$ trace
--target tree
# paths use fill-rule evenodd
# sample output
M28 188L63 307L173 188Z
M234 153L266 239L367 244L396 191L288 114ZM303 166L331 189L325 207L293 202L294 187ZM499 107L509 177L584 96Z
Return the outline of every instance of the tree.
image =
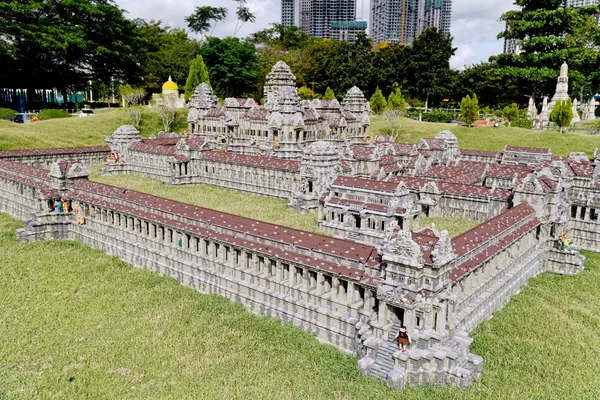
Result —
M138 56L141 72L136 79L129 80L129 83L143 86L148 91L157 92L163 83L167 80L168 76L172 76L173 81L183 85L189 74L190 61L199 54L200 48L198 41L191 39L184 29L164 27L160 21L148 21L137 19L139 47Z
M185 98L187 102L192 95L196 87L200 84L204 82L210 85L209 75L208 70L205 65L202 56L198 55L195 59L190 62L190 66L188 78L187 77L185 88Z
M406 102L403 97L399 86L396 82L392 85L393 89L390 93L388 97L387 103L387 107L391 109L396 109L400 111L406 111Z
M509 128L510 127L512 122L516 120L518 116L518 107L516 103L513 103L509 106L505 106L502 112L503 116L507 119L508 123Z
M387 108L383 113L383 117L386 122L386 128L389 128L390 135L396 139L398 139L400 134L401 126L401 118L403 114L399 109L395 108Z
M298 95L301 100L312 100L318 98L319 96L314 93L314 91L306 86L303 86L298 89Z
M499 39L518 40L522 51L518 54L503 54L489 59L496 63L505 81L511 81L520 88L521 95L533 95L537 97L553 93L560 66L565 60L569 65L569 81L571 92L579 94L581 90L588 99L600 86L600 73L597 67L600 63L600 54L597 49L600 44L600 28L592 16L600 11L598 6L575 7L564 7L562 0L518 0L514 3L523 9L505 12L501 18L506 24L506 30L498 35Z
M158 94L153 101L153 106L156 110L162 122L164 131L169 133L170 127L175 120L177 116L176 112L177 110L176 106L177 102L177 95L173 94Z
M0 3L0 48L6 49L10 55L8 77L9 87L29 88L33 94L35 88L57 88L65 95L69 92L86 88L88 80L98 80L108 84L113 79L125 79L139 73L136 56L138 46L135 24L124 16L124 12L111 2L104 0L56 0L52 1L40 0L21 1L7 0Z
M250 41L237 38L229 37L222 39L214 37L208 37L206 41L201 47L200 52L208 69L211 85L215 93L219 97L240 97L243 95L256 95L256 88L259 81L260 69L257 58L254 44ZM256 99L261 98L257 96Z
M555 123L559 126L561 135L564 131L564 129L570 125L573 118L572 105L571 99L564 101L557 101L549 117L550 121Z
M476 120L478 116L479 110L479 106L477 97L474 93L473 98L468 95L464 97L461 101L461 107L460 105L462 117L464 121L468 126L472 126L472 125Z
M217 24L217 22L226 20L228 12L227 8L221 7L204 6L200 7L197 7L193 13L185 18L189 29L193 32L206 35L212 24L211 37Z
M121 85L119 88L119 93L123 99L125 108L125 112L130 120L132 126L138 126L141 119L142 107L141 105L146 95L146 91L142 88L131 87L130 85Z
M323 97L324 100L336 100L336 97L334 91L328 87L327 88Z
M245 22L255 22L256 18L255 13L254 15L246 5L246 0L233 0L238 3L238 7L236 13L238 18L236 22L236 26L234 30L234 37L235 37Z
M455 54L456 48L452 48L452 37L437 28L428 28L415 38L410 53L410 63L408 69L408 75L410 83L411 97L425 98L425 107L427 111L430 96L445 96L449 91L456 75L451 71L449 62L451 57Z
M386 100L381 91L377 86L375 93L371 96L370 101L370 106L374 113L378 114L382 112L385 108L387 104Z

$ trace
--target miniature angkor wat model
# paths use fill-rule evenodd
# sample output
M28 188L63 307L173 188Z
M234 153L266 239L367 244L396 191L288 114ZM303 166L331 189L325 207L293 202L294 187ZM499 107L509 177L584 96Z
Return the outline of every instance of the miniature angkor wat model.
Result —
M568 157L553 157L551 150L506 146L501 153L460 149L456 137L448 130L416 144L394 142L390 137L370 137L367 105L357 89L351 89L342 104L317 102L297 103L288 69L278 63L265 90L268 98L265 108L231 98L219 107L205 86L199 86L190 103L190 131L187 137L167 133L143 140L133 127L120 127L108 140L105 148L54 149L0 153L0 210L27 221L17 235L23 240L72 239L121 258L137 267L144 267L176 279L204 293L215 293L240 302L252 311L292 323L344 351L361 355L358 367L365 373L385 379L392 386L431 384L468 385L482 373L483 359L469 351L471 331L509 301L535 275L547 271L570 275L583 270L583 259L576 248L600 251L600 153L590 160L585 153L573 153ZM90 181L85 162L97 162L99 158L108 160L104 173L143 173L171 184L208 183L288 199L293 207L318 212L320 229L332 236L311 233ZM421 215L466 218L482 223L457 237L431 227L417 228Z

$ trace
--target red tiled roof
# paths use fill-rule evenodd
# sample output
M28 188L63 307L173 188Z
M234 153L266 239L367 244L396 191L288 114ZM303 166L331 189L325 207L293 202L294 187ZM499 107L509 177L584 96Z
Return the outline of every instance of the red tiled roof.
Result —
M275 169L289 171L299 171L301 162L296 160L291 160L271 157L244 155L233 153L229 153L214 151L204 152L203 157L210 160L228 163L260 167L270 169Z
M356 146L352 146L352 148L354 159L360 160L363 159L368 159L372 156L374 149L375 148L368 145L354 145Z
M460 149L460 155L473 156L487 157L494 158L499 158L502 153L498 152L486 151L480 150Z
M354 178L342 176L338 176L334 182L333 185L345 186L355 188L367 189L377 191L383 192L387 192L391 193L395 191L398 186L398 183L390 181L380 181L371 179L359 178Z
M396 155L409 155L413 152L414 152L417 146L415 144L399 142L400 143L393 143L393 145Z
M143 193L102 184L85 180L79 180L74 183L74 190L85 192L111 200L111 204L116 204L120 201L132 203L142 207L147 210L152 210L155 217L157 212L170 214L179 218L186 218L192 221L196 221L237 234L285 244L297 248L301 248L347 259L352 261L369 265L378 265L377 248L350 241L302 231L227 213L191 205Z
M425 138L421 139L427 144L429 150L443 150L445 147L445 141L441 139L436 139Z
M515 230L514 231L498 240L498 242L489 246L479 253L465 261L461 264L453 268L450 272L449 277L451 281L457 280L483 263L494 256L503 249L524 235L532 229L539 225L539 220L535 218Z
M176 150L175 146L165 146L161 145L149 144L146 142L138 142L134 143L130 146L130 150L149 153L165 155L171 156L175 154Z
M548 154L551 154L551 149L547 148L536 148L522 147L505 145L505 151L519 152L524 153Z
M488 170L487 175L492 177L511 178L516 174L519 179L523 179L533 172L533 168L528 166L518 165L490 164Z
M527 203L520 203L519 205L500 214L462 234L452 239L452 246L457 257L461 257L492 238L506 231L511 229L516 225L527 218L535 214L535 210Z
M431 255L432 252L439 239L431 229L425 228L423 231L412 232L412 240L416 242L421 248L423 259L425 263L431 265L433 262Z
M18 150L0 151L0 158L16 157L21 156L30 156L55 155L82 154L96 152L109 152L110 148L107 146L89 146L85 147L59 148L28 149L26 150Z

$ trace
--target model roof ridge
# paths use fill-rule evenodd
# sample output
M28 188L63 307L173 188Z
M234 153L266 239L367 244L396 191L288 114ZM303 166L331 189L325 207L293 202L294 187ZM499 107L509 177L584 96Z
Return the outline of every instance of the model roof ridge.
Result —
M243 233L250 233L247 230L254 224L261 224L274 230L284 228L287 232L277 231L277 237L269 238L274 241L277 239L286 244L301 247L318 252L339 256L343 253L343 249L337 252L324 249L323 247L315 248L300 246L290 237L296 234L310 233L299 229L286 227L275 224L208 208L189 204L170 199L141 192L87 180L83 180L82 183L76 181L75 188L84 191L94 188L99 189L103 187L115 191L115 195L137 195L145 199L120 199L132 203L152 207L146 200L152 200L160 205L168 204L171 207L167 210L159 210L177 215L177 212L173 210L174 206L187 206L190 211L207 211L218 215L206 216L202 219L194 214L181 216L194 220L195 219L218 226L223 227ZM365 264L374 259L377 253L377 249L373 246L362 244L349 240L336 238L316 233L311 233L313 238L319 239L325 242L329 242L334 244L336 248L354 247L354 252L358 255L350 257L341 257L347 259ZM229 217L240 223L235 227L231 227L221 221L213 221L219 216L225 217ZM289 237L280 237L284 232ZM364 253L360 257L358 253Z

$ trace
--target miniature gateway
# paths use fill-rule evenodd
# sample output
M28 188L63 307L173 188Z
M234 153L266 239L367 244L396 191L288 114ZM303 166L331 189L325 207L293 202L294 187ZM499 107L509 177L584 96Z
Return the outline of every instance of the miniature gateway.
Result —
M469 332L509 301L533 276L546 271L572 275L582 270L584 257L571 247L558 246L565 231L578 248L600 251L600 153L591 160L579 152L567 158L553 157L550 150L508 146L500 153L459 149L455 135L447 131L417 144L397 143L387 137L371 138L364 120L369 110L355 88L341 105L297 104L288 88L292 81L284 65L276 65L277 79L267 87L272 98L266 109L229 99L221 109L206 99L207 87L200 86L190 104L199 111L188 139L167 133L143 141L132 127L122 127L107 140L109 147L0 152L0 210L27 221L17 235L21 240L72 239L121 258L137 267L144 267L176 279L204 293L215 293L240 302L252 311L292 323L341 350L362 356L357 365L363 373L385 379L393 387L426 384L468 385L482 373L483 359L469 351ZM90 181L85 162L97 162L118 153L106 166L105 173L143 173L171 183L211 183L271 196L289 198L292 206L318 212L320 228L334 237L306 232ZM410 221L418 225L420 215L461 217L482 223L454 239L432 227L410 231ZM395 339L402 326L411 341L403 353ZM252 116L263 115L260 124L252 125Z

